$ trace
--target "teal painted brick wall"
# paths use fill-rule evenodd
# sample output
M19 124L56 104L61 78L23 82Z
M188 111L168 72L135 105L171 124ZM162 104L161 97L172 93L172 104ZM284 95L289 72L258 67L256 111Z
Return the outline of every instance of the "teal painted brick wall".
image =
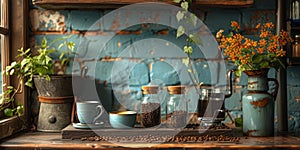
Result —
M151 20L155 22L161 21L172 24L177 24L176 17L170 17L171 11L167 10L153 18L149 18L146 14L134 14L134 11L129 10L125 13L121 14L116 13L115 16L99 20L99 18L112 12L112 10L61 10L57 11L40 9L33 6L30 13L31 46L38 44L45 35L48 40L50 40L63 35L59 33L72 34L76 34L71 38L76 44L75 48L79 54L78 57L84 57L87 61L83 64L89 68L87 75L96 77L108 93L102 93L102 95L115 95L105 99L107 109L118 109L124 107L134 109L138 106L132 106L141 96L140 87L154 81L165 85L184 84L189 84L192 82L185 76L181 77L177 75L184 72L185 67L179 67L181 60L166 59L162 61L156 56L165 56L171 58L175 58L181 56L185 56L180 49L185 43L184 38L176 39L176 30L163 25L151 24L140 24L129 27L130 21L134 22ZM208 27L214 35L220 29L228 30L230 27L230 21L235 20L240 22L244 35L253 36L253 29L258 22L271 21L275 23L276 17L276 1L272 0L255 0L255 4L248 8L204 8L195 10L197 15ZM299 67L287 67L288 77L288 95L287 99L289 104L289 130L300 130L300 115L299 102L295 99L300 93ZM235 85L242 87L235 89L233 95L227 99L225 104L227 109L232 110L234 115L240 113L241 109L241 97L244 92L247 78L244 74L240 79L236 79ZM215 65L208 65L208 62L200 61L195 64L200 81L209 84L215 81ZM125 85L115 87L115 90L107 90L114 86L112 83L125 80L116 78L112 74L124 75L124 78L128 78L129 89L125 92L121 92ZM68 73L80 74L80 66L77 61L73 61L68 67ZM132 60L105 61L100 60L107 57L125 57L136 58ZM203 53L195 47L193 58L203 57ZM127 68L130 70L123 72L112 71L114 67ZM276 73L273 69L269 74L269 77L275 77ZM128 16L138 16L133 20L128 20ZM123 97L122 101L116 102L117 97ZM98 31L93 33L84 32L89 30ZM162 51L162 49L172 49L175 51ZM126 29L125 32L119 32L121 29ZM227 66L228 71L233 66ZM110 41L106 44L102 41ZM130 99L124 102L124 98ZM197 106L195 102L191 106ZM194 107L190 110L196 110Z

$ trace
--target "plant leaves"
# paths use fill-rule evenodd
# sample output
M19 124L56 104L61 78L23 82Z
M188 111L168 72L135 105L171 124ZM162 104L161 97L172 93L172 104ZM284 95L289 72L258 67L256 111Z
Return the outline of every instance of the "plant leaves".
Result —
M3 110L5 111L4 112L5 116L12 117L13 115L13 109L7 108Z
M268 68L270 65L268 61L264 61L260 63L260 68Z
M31 88L33 88L33 85L31 81L27 81L26 83L25 81L25 85Z
M187 58L183 59L182 58L182 63L187 67L188 67L190 59L189 58L188 56Z
M30 52L30 48L29 48L23 53L28 54Z
M31 61L30 60L25 58L25 60L24 58L21 62L21 68L22 68L27 64Z
M261 63L264 59L264 56L263 55L259 55L257 54L253 56L252 59L252 63L257 64Z
M64 43L61 43L58 47L57 49L61 49L64 45Z
M184 15L184 12L182 11L178 11L176 15L176 17L178 22L183 19Z
M68 42L67 45L68 49L72 52L74 51L75 43L73 42Z
M18 104L16 112L18 116L21 116L22 115L24 110L24 106L22 104Z
M173 0L174 3L180 3L182 1L180 0Z
M195 33L194 34L190 34L189 36L193 43L200 45L203 45L202 41L199 35L200 34Z
M190 46L184 46L184 52L190 55L192 54L193 50L194 49Z
M51 80L49 75L46 75L46 80L49 81Z
M13 75L15 71L15 69L11 69L9 75Z
M194 27L196 27L198 19L196 15L192 13L190 13L190 20L192 23Z
M181 5L182 8L187 11L189 6L188 2L184 1L186 2L182 2Z
M46 37L43 37L41 45L41 48L46 48L47 46L47 41Z
M231 32L225 37L232 37L233 36L233 32Z
M15 61L11 63L10 67L13 67L17 65L17 62Z
M180 25L177 30L177 38L181 36L185 33L185 28L184 30L183 26Z

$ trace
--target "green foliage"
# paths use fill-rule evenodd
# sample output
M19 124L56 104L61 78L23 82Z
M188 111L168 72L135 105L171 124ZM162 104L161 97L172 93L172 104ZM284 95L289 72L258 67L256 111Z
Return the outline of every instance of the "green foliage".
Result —
M70 55L72 54L76 55L77 54L74 49L75 45L75 43L71 41L68 41L68 39L70 39L72 35L68 36L65 36L61 38L56 39L54 42L57 42L62 41L62 43L60 43L57 49L60 53L59 59L62 60L62 65L68 64L70 59Z
M198 19L196 15L188 12L189 8L189 6L192 2L192 0L174 0L172 1L181 5L182 10L178 11L176 15L177 20L179 24L177 31L176 37L178 38L184 35L187 35L186 39L186 43L184 47L183 46L183 51L187 54L187 58L182 59L182 63L186 66L188 67L188 72L191 79L195 87L199 87L203 84L196 79L198 79L195 71L193 67L193 63L191 62L191 58L190 58L193 52L193 48L192 48L191 44L197 44L202 45L202 40L201 40L199 35L197 32L189 33L188 32L190 27L197 27L197 23ZM200 91L196 88L197 91L200 96Z
M5 108L4 111L5 116L11 117L15 115L20 116L22 115L24 110L24 107L20 102L16 108Z
M64 37L55 39L49 45L46 37L43 38L41 44L36 46L38 54L33 56L29 48L25 50L22 48L18 49L17 61L11 62L11 64L5 68L3 74L10 76L16 76L18 79L18 83L17 87L10 86L6 86L6 90L4 92L0 97L2 101L0 105L0 111L4 110L4 114L7 116L11 116L16 115L20 116L23 112L24 108L22 104L18 104L17 108L14 105L14 97L18 92L22 92L22 88L23 84L28 87L33 88L33 79L34 75L38 75L45 78L50 82L50 75L54 73L53 64L53 60L49 55L56 52L61 52L60 57L59 57L62 61L63 65L69 62L70 57L69 57L71 53L75 53L74 50L75 42L68 42L69 36ZM58 42L61 42L57 48L51 46Z

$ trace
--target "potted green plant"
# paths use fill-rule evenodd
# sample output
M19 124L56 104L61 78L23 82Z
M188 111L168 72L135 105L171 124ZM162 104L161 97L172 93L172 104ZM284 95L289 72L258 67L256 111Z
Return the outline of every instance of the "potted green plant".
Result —
M23 91L22 86L23 88L23 84L29 87L33 88L33 77L35 74L39 74L41 76L45 76L49 77L48 75L52 73L51 70L52 65L51 62L51 58L47 55L53 52L55 51L53 50L48 50L50 51L43 50L39 50L39 55L33 57L30 53L30 49L25 50L22 48L18 49L19 55L16 56L18 60L13 62L8 66L6 66L6 68L4 72L4 75L14 76L13 75L17 76L18 82L17 88L9 85L5 85L6 89L4 93L1 95L2 103L0 107L0 110L3 110L6 116L21 115L23 111L23 107L20 103L16 108L14 105L15 98L14 100L14 98L17 93Z
M39 119L40 120L40 116L45 117L45 113L51 113L51 111L45 112L41 111L44 106L52 103L55 104L62 104L69 103L65 106L67 110L64 115L70 114L71 110L71 102L73 102L72 81L72 75L58 75L54 73L54 59L50 56L58 52L60 53L59 59L61 64L59 65L66 65L70 60L70 54L74 53L74 47L75 43L67 40L71 37L69 35L64 37L55 39L49 44L44 36L40 45L36 46L37 50L37 55L33 55L30 49L25 50L22 48L18 49L17 61L12 62L4 71L5 75L13 76L13 75L17 76L18 82L18 86L14 87L9 85L5 85L7 90L3 93L2 98L3 103L0 106L0 112L2 109L6 116L21 115L23 111L24 107L20 104L18 106L14 106L14 96L19 92L23 91L22 87L24 85L31 88L35 87L37 91L39 96L39 100L41 103L40 108ZM65 122L65 123L59 126L64 126L70 123L69 119L61 118L62 121L59 120L59 118L52 118L51 121L51 116L47 116L48 122L53 124L56 122ZM48 130L48 125L41 125L42 130ZM49 130L56 130L57 127L49 127ZM55 93L57 90L58 94Z
M65 72L66 65L70 62L71 54L75 54L74 49L75 43L67 40L71 37L69 36L65 36L63 37L54 39L49 45L45 37L42 39L42 44L37 47L39 54L36 58L39 60L38 64L46 65L48 67L43 67L37 71L39 72L33 74L33 79L39 95L39 97L60 97L71 96L73 95L72 91L71 80L72 75L67 75ZM52 59L50 56L58 52L59 54L59 59L57 60ZM56 69L58 68L64 68L64 70ZM47 54L45 56L41 54Z

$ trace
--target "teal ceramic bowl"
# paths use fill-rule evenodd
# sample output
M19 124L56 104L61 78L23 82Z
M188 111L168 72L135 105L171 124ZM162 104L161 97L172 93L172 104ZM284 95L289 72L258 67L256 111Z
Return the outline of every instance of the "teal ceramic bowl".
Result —
M113 128L133 128L136 122L136 117L137 113L134 111L113 111L115 112L110 112L109 115L109 119L110 123Z

